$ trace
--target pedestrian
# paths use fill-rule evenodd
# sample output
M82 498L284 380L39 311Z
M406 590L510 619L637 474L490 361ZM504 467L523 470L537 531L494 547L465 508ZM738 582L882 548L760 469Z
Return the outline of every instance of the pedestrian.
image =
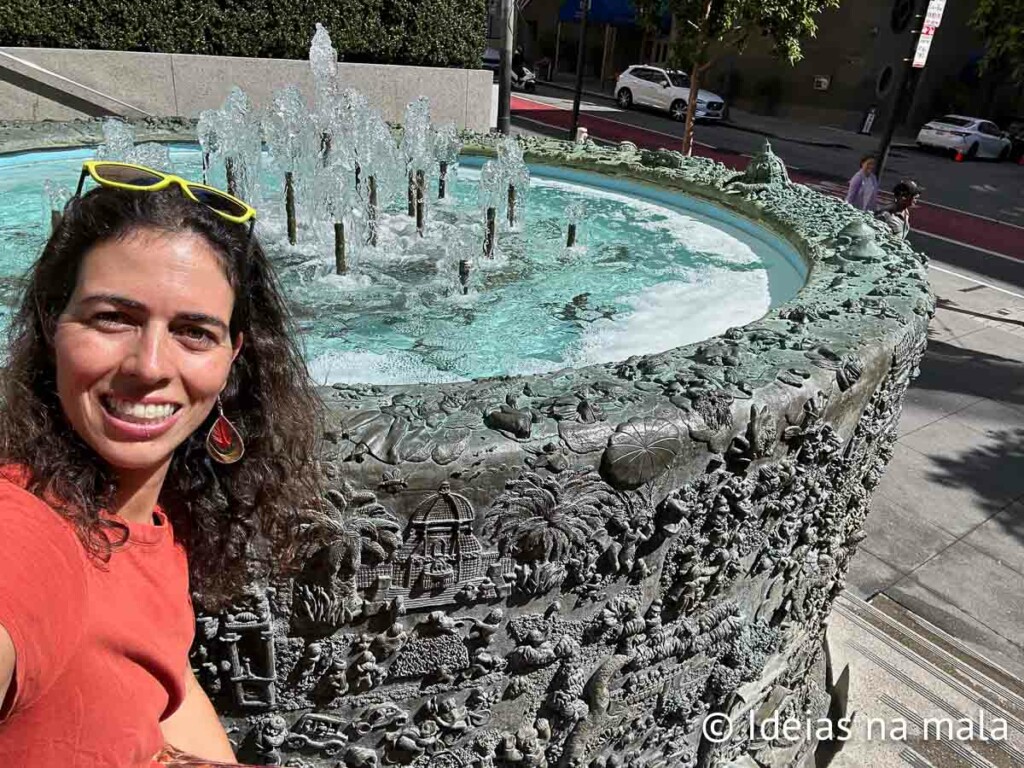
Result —
M895 185L893 192L894 200L893 204L877 212L876 216L887 224L900 239L907 239L910 232L910 210L916 206L919 196L923 190L914 180L902 180Z
M0 766L35 768L80 765L150 768L157 755L191 753L205 760L234 761L233 749L210 701L193 674L188 655L195 629L192 595L224 603L298 545L297 537L322 498L317 468L322 405L308 376L274 272L253 232L255 210L231 195L148 168L91 160L83 168L78 189L29 274L12 320L0 389ZM97 188L81 194L90 176Z
M513 73L517 79L522 79L525 66L525 60L523 48L521 46L517 46L514 51L511 61L511 68Z
M879 187L879 179L875 173L876 161L874 155L865 155L860 162L860 170L850 179L846 198L846 202L858 209L872 213L876 207L876 200Z

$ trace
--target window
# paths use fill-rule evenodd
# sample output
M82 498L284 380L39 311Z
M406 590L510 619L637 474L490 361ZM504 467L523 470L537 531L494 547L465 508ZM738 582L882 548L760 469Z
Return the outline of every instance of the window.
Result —
M876 93L878 97L883 97L891 90L894 72L893 66L887 64L880 73L876 85Z
M896 34L900 34L906 31L914 14L915 0L894 0L890 21L892 31Z
M981 122L979 126L980 133L990 136L1001 136L1001 131L994 123L988 122Z
M501 11L500 0L488 0L487 7L487 22L486 37L492 39L500 37L501 33Z
M669 80L667 76L661 72L656 71L652 72L652 80L655 84L661 86L665 86L669 84Z
M960 127L967 127L972 125L973 121L969 119L953 116L949 116L947 115L936 121L945 124Z

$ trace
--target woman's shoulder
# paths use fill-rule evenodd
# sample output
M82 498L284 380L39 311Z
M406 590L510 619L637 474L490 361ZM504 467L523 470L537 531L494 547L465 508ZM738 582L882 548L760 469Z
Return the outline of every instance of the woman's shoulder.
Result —
M44 535L53 540L55 544L78 549L78 541L72 525L42 499L27 490L28 472L20 467L7 465L0 467L0 529L5 546L10 546L20 538L28 536L36 537Z

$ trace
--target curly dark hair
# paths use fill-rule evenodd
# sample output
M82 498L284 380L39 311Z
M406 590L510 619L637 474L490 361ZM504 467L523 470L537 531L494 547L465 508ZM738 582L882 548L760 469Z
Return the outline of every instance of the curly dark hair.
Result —
M0 420L0 462L18 467L27 477L27 490L47 501L74 526L88 553L103 560L128 539L127 526L99 513L111 504L115 487L112 469L75 433L65 416L57 395L53 338L57 320L73 293L84 256L98 243L123 238L140 229L198 233L216 250L236 297L230 327L232 338L242 332L244 341L222 396L225 412L245 438L245 458L230 466L212 462L203 443L217 411L175 451L160 497L178 538L186 545L194 584L205 602L221 602L270 563L284 564L298 549L307 519L320 507L319 458L323 406L307 373L275 274L261 246L245 225L232 224L202 205L190 201L177 188L144 194L100 187L71 202L27 278L23 299L9 330L8 361L2 376Z

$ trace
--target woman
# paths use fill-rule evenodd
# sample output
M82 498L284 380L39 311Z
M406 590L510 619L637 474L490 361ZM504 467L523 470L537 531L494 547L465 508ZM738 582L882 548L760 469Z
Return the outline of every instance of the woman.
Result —
M0 419L0 686L0 765L27 768L147 766L165 746L211 760L234 761L232 750L210 702L191 673L187 656L194 623L189 586L212 601L236 594L268 551L281 558L293 551L303 509L315 509L319 496L317 466L320 403L306 374L271 267L252 233L253 209L225 193L146 169L114 163L87 163L81 179L91 176L100 186L72 200L31 273L10 333Z
M863 211L873 212L877 204L877 196L879 188L879 181L875 173L876 161L874 155L865 155L860 162L860 170L850 179L846 202Z

